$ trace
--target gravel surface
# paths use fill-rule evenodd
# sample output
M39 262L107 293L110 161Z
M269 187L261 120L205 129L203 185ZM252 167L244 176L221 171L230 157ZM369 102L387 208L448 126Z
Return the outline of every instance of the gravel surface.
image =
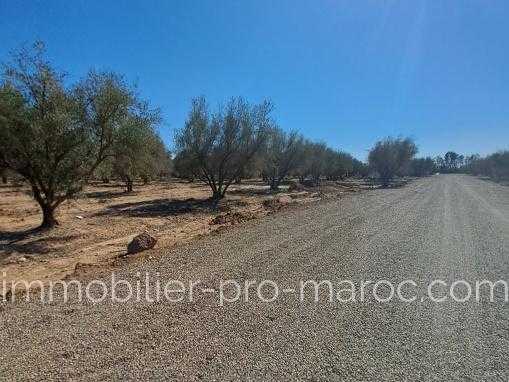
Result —
M440 175L416 181L401 189L377 190L322 203L306 209L283 212L216 235L206 237L145 262L123 266L115 270L115 278L142 284L146 271L163 285L169 280L201 280L190 302L152 302L103 303L77 302L77 294L70 293L71 302L60 302L61 293L52 304L18 301L0 306L0 380L136 380L159 379L182 380L308 380L312 381L387 380L509 380L509 306L502 291L495 290L495 302L489 302L489 292L477 303L474 297L462 304L451 299L435 303L425 296L428 283L439 278L448 285L435 285L436 296L448 296L449 285L460 278L474 285L476 280L509 280L509 188L468 176ZM414 280L417 286L405 285L405 299L416 294L415 302L397 301L377 302L369 291L361 302L360 282L387 280L395 285L406 279ZM327 288L321 289L316 303L312 291L299 298L300 282L307 280L331 280L335 292L349 287L340 281L352 280L356 301L345 302L352 289L334 295L331 302ZM257 281L248 291L249 302L245 301L245 287L239 300L220 306L220 280ZM266 279L277 283L281 295L275 302L263 302L256 295L257 284ZM390 296L389 285L381 283L377 293L383 298ZM265 283L264 298L272 297L274 288ZM465 297L465 284L454 290L458 297ZM229 283L226 296L233 297L235 291Z

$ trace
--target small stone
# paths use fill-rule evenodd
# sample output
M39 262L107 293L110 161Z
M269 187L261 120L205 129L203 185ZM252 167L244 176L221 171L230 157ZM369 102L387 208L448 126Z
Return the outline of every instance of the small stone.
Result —
M292 203L292 199L291 197L286 195L283 195L279 197L278 196L277 200L279 204L284 205L290 204Z
M305 189L305 187L301 184L299 183L294 181L290 181L288 184L288 190L289 192L298 191L304 191Z
M209 224L212 225L233 224L232 225L244 222L255 218L254 215L247 212L229 212L227 213L218 215L211 219Z
M143 233L133 238L133 239L129 244L127 248L127 254L133 254L141 252L153 248L157 242L157 239L147 233Z
M12 255L4 262L7 264L18 264L23 263L28 261L28 258L24 256L20 256Z

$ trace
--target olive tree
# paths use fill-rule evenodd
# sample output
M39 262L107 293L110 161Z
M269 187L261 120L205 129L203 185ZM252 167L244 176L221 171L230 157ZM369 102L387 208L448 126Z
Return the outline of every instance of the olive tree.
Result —
M243 172L250 161L263 144L267 131L271 126L270 114L272 107L269 102L264 102L258 105L251 105L241 98L232 98L224 108L220 108L216 113L211 114L204 97L193 99L187 122L184 127L177 132L175 141L177 150L177 156L186 159L186 163L190 166L189 171L197 178L209 185L212 191L212 199L216 201L223 198L228 188Z
M117 132L117 137L113 149L113 171L125 184L127 192L133 192L133 183L136 178L141 177L146 180L153 176L157 171L155 163L161 159L159 150L165 149L155 130L155 125L159 120L159 115L157 111L151 111L145 108L143 112L136 115L129 115L121 122Z
M146 165L142 170L140 176L145 184L152 179L166 179L171 176L174 168L174 163L172 155L161 138L158 134L151 134L149 141L148 150L149 152L147 157L148 159Z
M393 138L389 137L376 143L374 147L369 151L368 159L370 167L378 173L383 186L388 186L391 180L398 175L403 175L407 171L411 161L417 152L417 148L412 139L408 138Z
M435 162L430 156L425 158L416 158L411 161L410 167L410 171L411 175L419 177L428 176L432 174L436 171L436 167Z
M486 174L487 175L498 181L504 179L509 179L509 151L500 151L486 157L487 164L488 170Z
M183 178L191 182L195 180L198 167L197 162L191 154L187 152L178 152L175 157L173 161L173 173L179 178Z
M7 176L7 170L4 168L0 168L0 176L2 180L2 181L3 184L7 184L8 181Z
M315 186L319 184L322 176L327 176L327 174L330 169L328 162L330 158L330 154L335 152L322 142L315 142L308 140L304 140L299 151L299 155L300 157L293 174L298 177L300 182L303 183L307 180L309 185Z
M343 179L353 172L353 157L349 154L345 152L335 150L328 148L325 154L324 173L328 180L334 180Z
M133 92L118 75L107 73L89 73L86 78L73 86L66 86L64 74L54 69L44 57L44 47L38 42L32 50L22 49L13 55L12 61L4 65L0 94L0 166L8 168L25 178L31 188L33 196L41 208L43 216L41 228L50 228L58 224L54 214L58 206L67 199L77 194L100 163L111 154L119 126L128 114L136 114L136 98Z
M113 157L108 157L98 165L98 166L95 170L93 176L94 179L98 179L104 183L110 183L111 179L115 176L113 168L114 162L112 158Z
M305 170L306 176L309 176L311 180L313 185L319 185L322 176L324 176L326 172L327 162L327 156L328 148L325 143L320 142L316 143L314 142L310 142L306 151L305 160Z
M354 176L358 176L364 178L368 176L369 172L369 166L363 162L353 157L352 162L352 173Z
M458 156L464 158L462 166L459 170L474 175L486 176L491 178L496 181L505 180L509 179L509 150L499 151L481 158L481 156L477 154L464 157L462 156Z
M279 128L271 128L268 132L264 148L260 156L263 177L267 182L272 190L278 190L281 181L293 171L297 166L302 157L302 151L303 139L298 133L294 132L287 133Z

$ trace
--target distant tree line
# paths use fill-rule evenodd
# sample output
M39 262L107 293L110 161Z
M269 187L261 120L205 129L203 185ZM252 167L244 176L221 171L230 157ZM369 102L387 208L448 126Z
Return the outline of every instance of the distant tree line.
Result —
M269 185L271 190L277 191L284 179L297 178L303 183L318 185L322 179L337 180L353 175L366 176L368 167L347 153L332 149L323 143L310 141L295 131L285 132L271 118L272 105L268 100L254 106L241 98L232 98L225 105L212 113L204 97L193 99L185 126L177 132L175 141L176 153L174 160L175 175L192 180L198 179L209 185L214 201L223 198L230 185L244 178L260 177Z
M489 177L497 181L502 180L509 180L509 151L505 150L506 151L500 151L484 157L477 155L472 155L465 158L462 168L465 172L473 175Z
M412 161L410 174L414 176L426 176L435 173L449 174L454 173L460 173L488 177L497 180L509 179L509 150L501 151L482 157L478 154L468 155L459 154L453 151L449 151L443 156L431 157L415 159Z

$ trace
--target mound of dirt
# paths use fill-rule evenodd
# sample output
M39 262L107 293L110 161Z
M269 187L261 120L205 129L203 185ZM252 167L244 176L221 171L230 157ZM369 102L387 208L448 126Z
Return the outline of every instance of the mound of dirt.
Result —
M88 263L84 263L78 262L75 266L74 271L66 277L64 278L66 279L70 279L87 276L92 274L96 274L102 269L103 265L101 264Z
M290 181L288 184L288 191L290 192L301 191L305 191L306 189L306 187L301 184L301 183L293 181Z
M254 219L256 217L252 213L242 212L227 212L227 213L215 216L210 222L210 225L238 224L246 221Z
M271 211L277 211L293 203L293 199L289 196L287 195L283 195L275 198L269 199L268 199L263 202L263 206L267 209Z

